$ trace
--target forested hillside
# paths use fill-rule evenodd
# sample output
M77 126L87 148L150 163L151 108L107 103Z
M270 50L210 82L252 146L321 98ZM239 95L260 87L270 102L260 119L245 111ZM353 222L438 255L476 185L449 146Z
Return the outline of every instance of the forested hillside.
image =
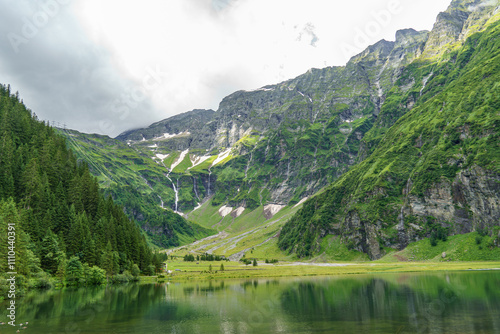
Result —
M103 269L109 276L128 271L139 271L150 272L153 256L139 227L125 215L122 207L116 205L111 198L101 194L96 179L90 174L86 163L78 163L72 152L67 148L65 139L47 124L39 121L34 113L25 106L17 94L12 94L8 85L0 87L0 245L3 259L9 246L15 246L16 257L15 270L20 275L26 277L39 276L45 273L64 279L68 275L77 275L78 279L93 271L98 274ZM15 244L8 242L7 226L14 226L16 235ZM14 271L7 267L7 260L1 260L0 273Z

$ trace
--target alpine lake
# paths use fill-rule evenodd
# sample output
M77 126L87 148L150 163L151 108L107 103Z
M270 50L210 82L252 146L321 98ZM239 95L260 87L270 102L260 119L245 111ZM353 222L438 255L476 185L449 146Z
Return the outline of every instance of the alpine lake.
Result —
M143 284L129 284L96 288L65 289L42 291L30 291L23 297L16 300L16 328L6 324L0 327L0 333L27 333L40 334L63 333L305 333L500 333L500 271L496 270L479 271L454 271L411 273L392 273L313 277L233 279ZM2 315L8 306L5 300L2 305Z

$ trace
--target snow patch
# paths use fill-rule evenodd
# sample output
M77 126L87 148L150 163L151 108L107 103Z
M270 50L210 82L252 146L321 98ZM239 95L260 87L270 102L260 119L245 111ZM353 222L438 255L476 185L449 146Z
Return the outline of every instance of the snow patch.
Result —
M171 171L181 163L184 159L186 155L189 151L189 149L185 149L187 150L181 152L180 157L171 165L170 169Z
M158 148L158 146L156 143L155 145L147 146L150 148Z
M233 208L232 207L222 206L218 211L220 216L224 217L228 215L232 212Z
M273 91L276 89L272 88L268 88L262 87L261 88L250 90L245 90L245 92L249 92L264 91Z
M163 155L165 154L156 154L155 156L162 161L168 157L169 155L170 154Z
M309 197L304 197L306 198L302 198L298 203L293 206L293 208L294 208L305 202L308 198Z
M307 96L300 91L297 90L298 93L304 97L306 97L311 101L309 102L313 102L312 98L308 96Z
M181 136L186 136L191 134L190 132L186 130L186 131L178 133L179 134L173 134L165 133L161 136L154 139L157 140L168 139Z
M231 151L231 148L230 148L225 151L219 154L217 158L214 161L211 166L211 167L214 166L228 157Z
M271 218L273 216L279 212L279 211L285 207L284 205L271 204L267 204L269 205L264 206L264 213L267 219Z
M246 209L243 207L238 207L234 212L233 217L235 217L235 218L240 216L243 212Z
M189 159L191 159L192 166L188 168L188 170L202 163L211 157L212 156L195 156L195 155Z

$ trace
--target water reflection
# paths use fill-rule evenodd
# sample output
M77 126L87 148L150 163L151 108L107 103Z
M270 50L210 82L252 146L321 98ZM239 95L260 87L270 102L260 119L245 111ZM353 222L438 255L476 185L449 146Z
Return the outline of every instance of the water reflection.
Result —
M373 275L303 279L262 279L163 284L137 285L88 289L72 289L32 292L17 302L17 323L29 321L29 333L254 333L368 332L373 333L500 333L500 272L456 272L454 273ZM16 331L4 325L0 330L7 333ZM4 320L6 306L4 302L1 306Z
M314 328L325 330L384 332L398 333L405 332L412 333L419 332L446 333L450 332L471 333L477 332L486 333L500 333L500 289L492 289L492 286L500 287L499 273L480 274L468 273L457 274L415 275L403 275L372 277L365 277L309 282L297 282L286 289L283 294L282 309L290 316L288 321L297 323L297 327L308 321L314 322Z

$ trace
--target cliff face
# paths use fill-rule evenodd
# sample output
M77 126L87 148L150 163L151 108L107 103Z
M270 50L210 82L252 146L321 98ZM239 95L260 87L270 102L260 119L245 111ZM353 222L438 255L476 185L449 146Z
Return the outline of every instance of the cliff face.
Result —
M431 58L441 56L450 49L458 46L474 33L482 30L492 20L496 20L500 8L497 0L454 0L446 11L439 14L432 30L430 34L423 53L424 58Z
M460 171L453 180L444 179L442 182L435 184L425 190L423 197L412 195L408 195L405 199L406 204L403 208L403 220L405 215L409 215L424 218L430 216L435 217L438 221L447 222L454 222L452 232L456 234L461 234L470 232L478 228L486 228L490 229L494 226L498 224L500 217L500 203L499 199L500 189L500 175L490 170L482 168L478 166L474 166ZM411 188L411 179L408 185Z

